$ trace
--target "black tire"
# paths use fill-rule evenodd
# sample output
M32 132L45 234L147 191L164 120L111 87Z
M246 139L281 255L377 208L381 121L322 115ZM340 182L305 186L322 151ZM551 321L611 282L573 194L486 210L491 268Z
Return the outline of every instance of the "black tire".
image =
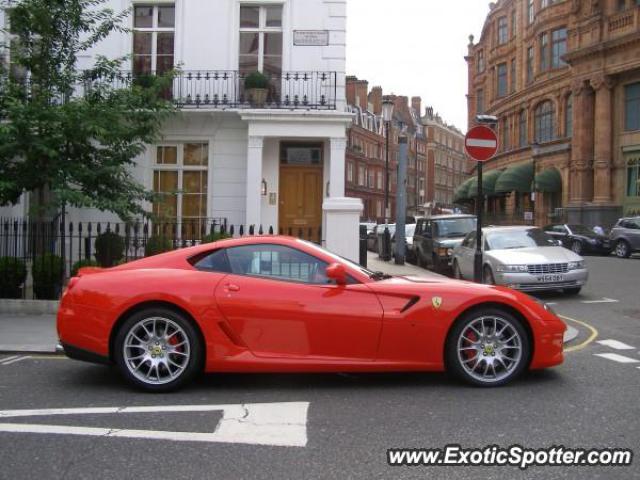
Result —
M582 287L574 287L576 288L571 288L563 289L563 292L564 294L574 296L580 294Z
M113 346L113 357L118 368L126 381L135 387L148 392L161 393L175 391L190 382L196 375L202 371L204 362L204 348L197 330L193 323L182 314L169 308L159 307L153 307L136 312L123 323L117 331ZM127 336L132 329L142 321L154 317L170 320L179 326L185 334L190 354L185 367L175 379L169 382L160 384L148 383L136 377L128 367L124 357L124 343Z
M459 280L463 280L463 277L458 264L457 260L454 260L453 263L453 276L454 278Z
M495 278L492 271L491 267L487 265L486 264L483 268L483 273L482 280L483 278L483 283L489 285L495 285Z
M582 242L578 241L579 240L574 240L571 245L571 250L578 255L582 255L584 247L583 246Z
M508 312L496 307L479 307L464 314L454 325L448 336L445 348L445 363L447 372L460 380L477 387L498 387L514 381L528 368L531 356L531 342L528 332L519 319ZM510 324L520 337L521 341L521 355L519 360L505 377L494 381L481 381L469 374L463 365L458 355L457 344L459 338L468 325L485 316L490 317L495 316Z
M616 244L614 250L615 255L619 258L629 258L631 255L631 249L629 244L624 240L619 240Z

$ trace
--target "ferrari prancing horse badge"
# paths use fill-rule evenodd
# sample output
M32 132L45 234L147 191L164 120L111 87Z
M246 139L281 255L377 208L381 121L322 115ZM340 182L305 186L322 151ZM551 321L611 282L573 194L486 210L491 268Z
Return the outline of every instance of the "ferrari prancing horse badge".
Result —
M433 307L436 309L438 309L441 307L442 303L442 298L440 297L433 297L432 300Z

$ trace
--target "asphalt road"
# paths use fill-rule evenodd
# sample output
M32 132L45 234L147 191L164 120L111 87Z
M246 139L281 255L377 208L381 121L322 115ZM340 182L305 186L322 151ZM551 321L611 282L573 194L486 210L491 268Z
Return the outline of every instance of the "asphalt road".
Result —
M637 449L640 444L640 368L640 259L588 258L592 279L579 297L545 296L558 313L579 321L580 336L569 346L565 364L552 370L531 373L509 387L485 390L466 387L439 374L332 375L208 375L183 392L163 396L138 393L125 386L114 370L52 357L13 358L0 354L0 410L185 405L227 405L284 402L308 402L306 429L307 443L304 447L263 446L233 443L192 442L62 434L0 433L0 479L115 478L163 479L168 478L283 478L474 478L596 478L617 479L640 478L640 458L631 467L533 467L523 472L514 467L389 467L385 458L388 447L436 448L455 443L470 447L522 445L535 448L562 445L569 447L619 447ZM217 429L223 414L216 410L208 412L73 414L10 418L0 418L0 422L89 427L207 433ZM610 354L639 362L627 364ZM620 350L622 344L632 348Z

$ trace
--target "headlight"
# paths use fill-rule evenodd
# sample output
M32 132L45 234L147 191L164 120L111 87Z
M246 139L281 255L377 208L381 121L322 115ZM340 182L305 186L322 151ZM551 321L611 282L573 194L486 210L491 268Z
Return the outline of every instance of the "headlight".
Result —
M569 262L568 265L568 269L571 270L577 270L584 269L585 267L585 262L583 261L579 261L575 262Z
M497 267L497 271L499 272L512 273L519 273L528 272L528 268L527 265L501 265Z

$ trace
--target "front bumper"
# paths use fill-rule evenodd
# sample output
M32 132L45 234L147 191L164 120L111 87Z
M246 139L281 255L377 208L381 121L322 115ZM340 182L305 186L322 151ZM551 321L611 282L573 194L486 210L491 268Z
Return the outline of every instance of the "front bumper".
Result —
M506 286L513 289L525 292L544 291L562 289L579 288L586 284L588 279L588 271L584 269L582 270L574 270L566 273L543 275L534 275L525 272L517 273L497 272L494 276L496 284Z

